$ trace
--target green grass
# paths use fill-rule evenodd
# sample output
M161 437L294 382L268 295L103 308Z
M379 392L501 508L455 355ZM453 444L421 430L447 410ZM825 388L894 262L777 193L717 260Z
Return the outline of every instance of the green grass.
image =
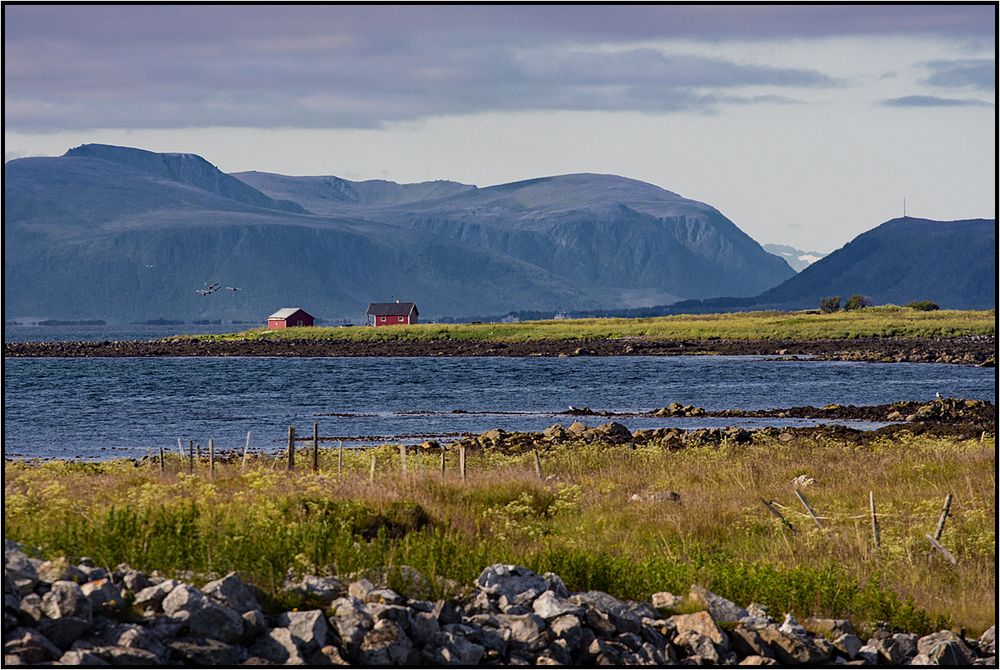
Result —
M555 447L543 452L543 470L553 481L536 480L530 455L470 454L470 478L463 483L456 474L456 453L449 454L447 478L439 478L439 453L408 456L408 474L400 474L398 450L390 446L375 449L378 481L368 482L370 453L348 452L343 475L338 478L334 450L322 451L320 474L282 472L279 458L259 457L242 474L236 465L222 465L211 482L202 464L193 476L175 455L163 476L150 466L118 461L94 464L6 462L4 517L6 537L40 548L45 556L89 556L110 568L124 561L140 569L209 574L238 569L275 598L275 606L294 606L279 589L287 572L373 573L385 567L411 565L433 579L419 594L435 597L455 592L455 583L468 586L485 565L505 561L560 574L572 590L600 589L621 597L643 599L662 589L683 595L696 582L740 603L760 602L779 614L846 616L862 627L885 620L896 628L921 632L956 625L980 632L995 620L995 440L965 442L906 436L862 446L821 439L698 447L672 452L653 447L628 448L578 444ZM923 534L933 531L943 498L949 491L956 499L941 541L959 558L955 567L931 553ZM805 493L828 527L816 529L795 498L789 481L804 472L818 479ZM877 551L870 540L867 491L875 490L884 544ZM632 492L679 491L681 502L628 502ZM760 498L776 501L799 532L790 535L762 507Z
M191 336L210 341L230 341L243 339L372 341L385 340L460 340L503 341L614 339L620 338L677 339L837 339L882 336L924 337L968 335L991 335L995 333L994 312L946 310L930 312L892 306L885 306L831 314L796 312L756 312L627 319L618 318L535 321L516 323L451 324L421 324L409 326L363 327L315 327L274 330L258 329L237 333Z

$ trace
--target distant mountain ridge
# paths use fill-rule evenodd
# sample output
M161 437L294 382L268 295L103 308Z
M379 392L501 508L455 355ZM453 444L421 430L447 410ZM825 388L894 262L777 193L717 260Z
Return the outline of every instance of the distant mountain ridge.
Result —
M814 251L804 251L788 245L771 243L762 245L766 251L783 259L797 272L798 272L826 256L827 254Z
M645 304L722 294L753 295L794 274L785 262L769 254L714 208L646 183L610 175L564 175L483 188L446 181L404 184L383 181L353 182L335 177L291 177L254 172L226 175L196 154L164 154L107 145L83 145L58 158L25 158L7 162L4 187L5 297L8 315L129 321L156 318L262 318L281 306L302 305L321 318L359 318L367 302L397 298L416 301L425 316ZM193 291L212 280L244 290L202 297Z

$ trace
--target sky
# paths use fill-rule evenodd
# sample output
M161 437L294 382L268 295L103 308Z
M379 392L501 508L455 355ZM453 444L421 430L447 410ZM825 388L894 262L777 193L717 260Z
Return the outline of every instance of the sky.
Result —
M75 145L97 142L200 155L227 172L248 170L407 182L447 179L484 186L548 175L582 172L612 173L649 182L714 206L760 243L785 243L809 251L830 252L864 231L903 213L937 220L996 216L996 5L698 6L203 6L4 5L4 162L24 156L58 156Z

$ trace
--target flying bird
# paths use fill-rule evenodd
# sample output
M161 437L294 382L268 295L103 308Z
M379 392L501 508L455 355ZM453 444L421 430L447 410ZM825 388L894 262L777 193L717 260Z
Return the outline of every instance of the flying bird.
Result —
M219 283L213 283L209 285L208 284L206 289L197 289L194 291L200 294L200 295L205 296L209 295L215 292L220 288L221 284Z
M240 288L236 287L230 287L229 286L225 287L226 290L235 292L241 290Z

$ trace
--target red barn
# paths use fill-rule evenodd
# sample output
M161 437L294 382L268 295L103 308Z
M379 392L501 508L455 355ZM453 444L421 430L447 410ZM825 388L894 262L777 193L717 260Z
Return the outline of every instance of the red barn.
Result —
M393 303L370 303L366 311L366 315L369 325L380 326L408 324L417 324L419 313L415 303L402 303L397 301Z
M268 317L267 321L268 329L280 329L292 327L313 326L315 321L314 317L300 308L293 307L291 308L283 308Z

